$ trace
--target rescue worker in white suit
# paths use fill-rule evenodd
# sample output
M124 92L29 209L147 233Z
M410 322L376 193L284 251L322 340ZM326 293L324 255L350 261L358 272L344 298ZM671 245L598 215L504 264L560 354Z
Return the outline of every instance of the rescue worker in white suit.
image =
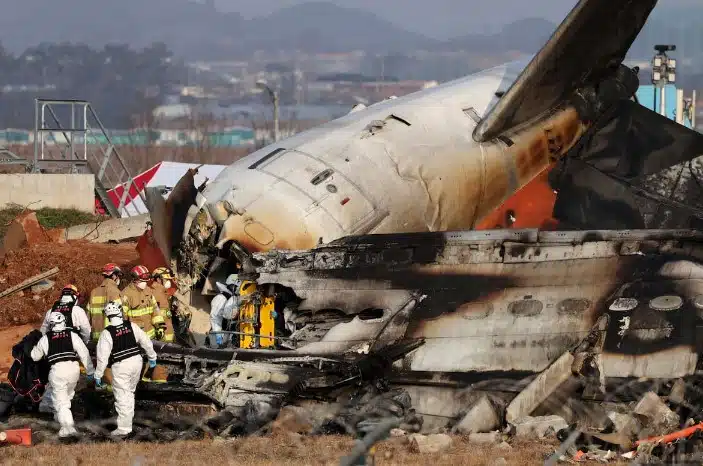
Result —
M49 323L50 329L39 341L30 353L34 362L46 357L50 366L48 381L52 388L54 412L55 419L60 425L59 437L66 437L76 435L76 431L71 410L71 402L75 393L75 388L80 376L79 360L83 365L90 381L93 377L94 369L87 347L76 333L67 328L64 314L57 312L50 314Z
M96 348L96 354L97 362L95 374L95 382L97 387L102 387L101 379L107 367L111 367L112 375L112 386L117 414L117 429L110 433L114 436L124 436L132 433L132 423L134 415L135 399L135 390L141 378L143 363L140 347L146 353L150 367L155 368L157 356L154 350L151 340L139 326L129 321L124 321L121 304L114 302L108 302L103 310L110 324L101 332Z
M239 293L239 289L242 283L237 274L232 274L226 280L224 285L220 282L215 282L220 293L213 298L211 302L210 320L211 326L210 332L218 332L229 330L229 323L238 317L240 300ZM214 335L217 346L222 346L225 340L225 335L221 333L214 333Z
M46 334L50 328L49 321L50 317L53 312L59 312L63 314L66 319L66 328L77 333L86 344L89 341L91 330L90 322L84 309L77 305L79 294L78 290L73 284L68 284L62 289L60 297L46 313L42 324L40 330L42 334ZM47 384L42 399L39 405L39 411L46 413L53 413L53 395L51 385Z

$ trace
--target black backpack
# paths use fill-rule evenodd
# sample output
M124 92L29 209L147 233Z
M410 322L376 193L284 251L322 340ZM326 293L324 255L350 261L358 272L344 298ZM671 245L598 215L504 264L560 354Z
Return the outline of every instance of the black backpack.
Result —
M33 402L38 403L41 399L48 381L49 367L47 360L44 358L37 362L32 360L31 355L31 351L43 336L41 332L37 330L33 330L11 349L14 360L8 375L8 382L18 395L27 397Z

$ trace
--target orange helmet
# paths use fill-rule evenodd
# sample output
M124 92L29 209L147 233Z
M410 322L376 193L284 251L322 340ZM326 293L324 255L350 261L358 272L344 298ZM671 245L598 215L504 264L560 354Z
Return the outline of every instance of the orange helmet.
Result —
M139 281L149 281L151 277L148 268L142 265L138 265L131 269L131 273L134 278Z
M109 263L104 266L102 270L102 274L107 277L109 277L116 274L118 275L122 275L122 271L118 265L114 263Z
M77 287L72 284L68 284L63 287L63 288L61 292L62 295L66 295L79 296L79 292Z

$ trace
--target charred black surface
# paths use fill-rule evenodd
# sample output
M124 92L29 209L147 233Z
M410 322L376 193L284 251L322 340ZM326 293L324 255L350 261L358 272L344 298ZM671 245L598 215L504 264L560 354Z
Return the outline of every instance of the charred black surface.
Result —
M648 190L644 182L645 178L680 163L694 159L703 153L703 135L630 101L622 101L604 118L590 129L580 142L550 175L551 184L558 192L553 216L560 221L563 227L572 229L695 228L703 228L703 211L661 196Z
M656 4L657 0L581 0L556 31L544 47L526 68L518 79L476 128L474 138L478 141L486 141L555 107L569 97L573 90L596 86L615 72Z
M198 190L194 185L194 177L198 171L190 168L174 187L166 202L166 210L167 218L170 219L171 230L168 234L168 238L169 242L168 246L169 250L173 250L180 243L184 230L188 211L195 201Z

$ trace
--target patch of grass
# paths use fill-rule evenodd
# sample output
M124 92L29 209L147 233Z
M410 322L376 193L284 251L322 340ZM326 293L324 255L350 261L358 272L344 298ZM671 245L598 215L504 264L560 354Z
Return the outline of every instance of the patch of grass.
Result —
M41 226L46 229L58 228L62 228L94 222L98 222L104 218L102 217L73 209L64 209L42 208L34 211ZM3 237L12 220L25 211L32 211L31 206L25 210L25 206L12 205L0 210L0 239Z

